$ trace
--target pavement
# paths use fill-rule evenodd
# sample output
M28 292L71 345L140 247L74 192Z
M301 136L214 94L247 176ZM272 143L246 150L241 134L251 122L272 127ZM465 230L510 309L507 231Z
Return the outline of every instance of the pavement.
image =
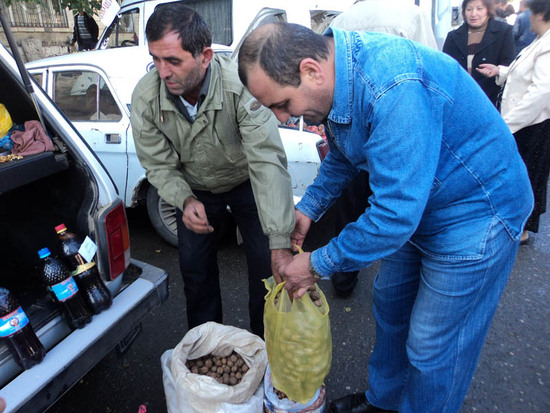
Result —
M516 262L490 330L461 413L484 412L550 413L550 378L549 369L550 349L549 298L550 276L550 213L542 216L541 231L533 236L530 243L520 248ZM165 350L175 347L187 330L185 316L185 302L176 249L166 244L155 234L148 221L145 209L127 210L130 224L132 256L138 259L166 269L170 278L170 296L163 306L150 313L142 324L143 330L128 352L120 357L114 350L48 411L56 413L110 412L137 413L141 405L149 413L166 412L160 357ZM336 298L328 281L319 283L329 302L333 345L332 369L325 381L328 400L367 389L367 363L375 341L371 294L374 277L378 268L376 264L360 272L360 280L352 296L346 299ZM248 326L246 282L246 264L243 251L231 236L224 243L219 253L219 262L225 314L224 323L243 328ZM304 250L311 250L323 244L330 235L331 222L329 216L313 226Z

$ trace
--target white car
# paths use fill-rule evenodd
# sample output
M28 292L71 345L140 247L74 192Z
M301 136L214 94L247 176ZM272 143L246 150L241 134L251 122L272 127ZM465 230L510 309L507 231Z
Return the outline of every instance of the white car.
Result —
M131 94L139 79L154 66L144 40L144 26L154 7L163 1L133 1L124 2L117 18L104 32L98 44L105 49L53 57L27 63L27 69L73 123L109 171L126 207L133 207L142 202L146 203L150 219L158 234L171 245L177 245L175 208L160 199L155 188L149 184L137 157L130 124L130 110ZM326 151L326 145L319 135L310 132L300 123L298 128L290 128L282 125L279 129L288 159L288 170L292 178L293 192L296 200L302 196L306 188L316 178L321 161ZM227 45L217 43L213 45L216 52L229 54L245 33L245 28L251 29L270 21L287 19L287 11L276 7L266 7L260 2L247 9L249 24L239 23L226 19L230 29L222 30L223 24L215 24L214 41L224 41ZM339 11L329 11L308 7L296 8L290 15L300 16L300 21L322 30ZM212 22L221 15L226 15L224 7L230 7L232 2L204 0L188 4L207 16L206 20ZM229 16L242 15L245 11L236 9ZM232 36L227 36L231 29L239 27ZM235 8L238 3L243 8L243 2L233 2Z

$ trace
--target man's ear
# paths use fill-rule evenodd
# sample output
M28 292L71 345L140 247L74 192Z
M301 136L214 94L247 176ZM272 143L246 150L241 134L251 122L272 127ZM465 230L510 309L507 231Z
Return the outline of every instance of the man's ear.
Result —
M300 63L299 68L302 80L303 81L312 81L319 84L323 83L325 79L325 75L324 70L322 66L319 62L314 59L310 58L304 58Z
M200 58L200 62L203 67L207 67L210 63L213 57L214 53L213 49L210 47L205 47L202 51L199 57Z

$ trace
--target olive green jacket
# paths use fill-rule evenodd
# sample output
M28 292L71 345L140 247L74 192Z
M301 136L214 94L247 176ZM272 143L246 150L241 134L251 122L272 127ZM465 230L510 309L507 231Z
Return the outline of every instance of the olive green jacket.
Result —
M178 110L173 101L168 98L165 84L159 77L156 68L145 75L134 89L131 106L131 122L137 155L150 183L156 187L161 198L175 207L182 209L185 199L193 195L193 189L218 193L227 192L250 178L263 230L269 238L271 249L290 248L290 234L294 227L294 208L290 176L286 170L287 160L278 130L277 122L271 111L260 105L239 80L236 65L228 58L215 55L210 65L210 83L206 97L200 106L194 123L190 123Z

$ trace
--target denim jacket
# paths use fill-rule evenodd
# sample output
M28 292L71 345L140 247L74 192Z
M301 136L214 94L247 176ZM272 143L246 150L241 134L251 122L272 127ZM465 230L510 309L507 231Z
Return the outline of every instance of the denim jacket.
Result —
M347 32L332 27L324 35L333 36L335 45L335 84L332 108L327 120L330 150L313 185L308 188L297 208L316 222L359 170L367 170L373 195L369 199L370 206L357 221L346 226L340 235L312 253L312 263L320 274L326 277L335 272L360 269L396 251L407 242L411 242L423 252L436 259L450 261L480 259L484 251L486 238L493 225L501 223L513 239L517 240L532 209L533 197L525 166L518 153L513 136L497 111L472 78L450 57L405 39L374 33Z

